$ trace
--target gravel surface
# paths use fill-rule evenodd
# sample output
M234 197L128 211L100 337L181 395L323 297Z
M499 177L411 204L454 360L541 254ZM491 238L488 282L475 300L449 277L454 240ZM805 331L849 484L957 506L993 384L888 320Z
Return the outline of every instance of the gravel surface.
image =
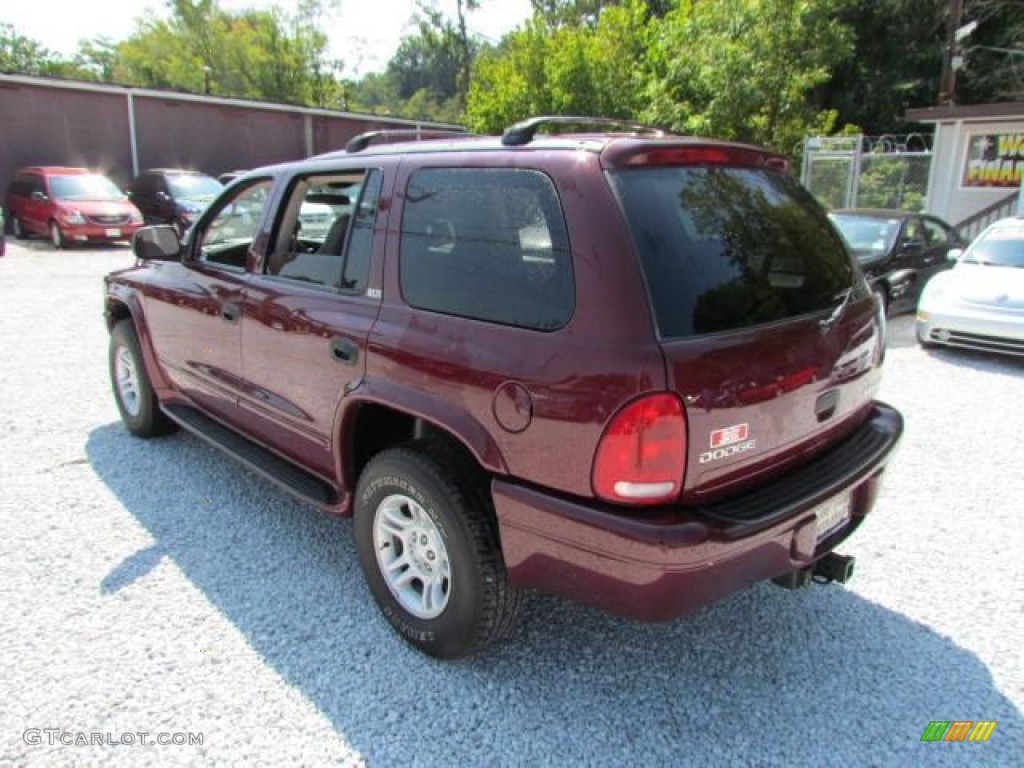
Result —
M8 242L8 255L0 260L0 509L3 525L0 541L0 765L368 765L372 766L713 765L1020 765L1024 747L1024 578L1021 514L1024 362L958 352L925 353L914 344L912 318L894 319L883 398L904 411L908 428L873 517L842 550L859 558L853 584L790 592L762 584L689 618L665 625L639 625L547 596L532 595L517 636L488 654L455 664L431 661L408 648L381 620L362 581L348 523L312 511L186 433L150 442L133 439L120 426L107 382L105 329L101 318L102 274L132 262L127 248L55 253L43 242ZM88 734L202 733L202 746L81 745L24 741L29 728ZM998 720L988 744L920 743L929 720Z

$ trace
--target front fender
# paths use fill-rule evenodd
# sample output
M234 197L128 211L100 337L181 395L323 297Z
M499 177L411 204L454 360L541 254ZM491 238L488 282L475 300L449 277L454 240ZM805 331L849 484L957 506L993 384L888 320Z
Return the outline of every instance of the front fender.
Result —
M138 292L129 286L115 282L108 282L105 300L104 314L108 330L112 329L118 315L117 306L123 307L131 318L139 342L150 381L159 398L163 394L171 391L172 387L157 361L143 306Z

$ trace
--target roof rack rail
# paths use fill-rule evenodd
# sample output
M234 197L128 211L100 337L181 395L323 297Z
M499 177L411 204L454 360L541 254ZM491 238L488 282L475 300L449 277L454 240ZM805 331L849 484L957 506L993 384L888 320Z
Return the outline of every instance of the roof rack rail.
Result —
M413 128L409 129L392 129L367 132L358 135L349 140L345 147L345 151L351 153L360 152L370 145L375 139L383 137L392 138L399 136L411 136L415 137L430 136L446 136L451 135L468 136L473 135L463 130L447 129L420 129Z
M654 126L623 119L580 116L541 116L528 119L515 124L506 129L502 136L502 144L506 146L522 146L530 143L541 126L548 125L610 126L624 128L629 128L636 132L648 133L660 137L671 135L663 129Z

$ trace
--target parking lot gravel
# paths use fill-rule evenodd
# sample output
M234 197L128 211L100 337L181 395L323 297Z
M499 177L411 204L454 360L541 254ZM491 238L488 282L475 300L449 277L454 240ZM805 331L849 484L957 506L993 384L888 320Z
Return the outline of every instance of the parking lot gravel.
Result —
M547 596L533 595L513 641L458 664L433 661L408 648L379 616L362 582L348 522L312 511L187 433L150 441L134 440L120 425L108 386L101 276L133 261L127 247L54 252L46 242L10 243L0 263L0 596L0 764L53 765L685 766L1020 765L1024 749L1024 528L1023 524L1024 362L963 352L924 352L914 342L911 316L892 320L883 399L904 411L908 428L873 515L841 551L858 557L858 572L849 586L819 586L795 592L760 584L693 617L662 625L640 625ZM932 720L996 720L988 743L921 743L921 734ZM141 734L201 734L202 744L141 745Z

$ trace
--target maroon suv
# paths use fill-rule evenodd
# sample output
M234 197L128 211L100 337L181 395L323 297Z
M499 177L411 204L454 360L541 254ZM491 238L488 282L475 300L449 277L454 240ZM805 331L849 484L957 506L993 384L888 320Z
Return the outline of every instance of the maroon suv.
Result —
M494 137L374 144L375 133L355 138L345 151L246 173L202 214L183 244L169 226L143 229L134 241L138 264L107 277L106 307L114 395L129 431L145 438L181 426L210 441L302 498L340 515L354 515L354 535L368 585L386 618L413 645L439 658L465 655L510 632L525 589L543 589L642 620L669 620L766 578L797 587L816 577L843 582L852 573L852 559L832 552L864 520L876 498L883 468L903 429L900 414L875 400L884 352L884 321L862 275L823 211L791 176L783 158L753 147L673 136L647 127L581 118L536 118ZM310 202L329 207L336 217L329 229L304 233L299 213ZM630 132L538 134L563 123Z

